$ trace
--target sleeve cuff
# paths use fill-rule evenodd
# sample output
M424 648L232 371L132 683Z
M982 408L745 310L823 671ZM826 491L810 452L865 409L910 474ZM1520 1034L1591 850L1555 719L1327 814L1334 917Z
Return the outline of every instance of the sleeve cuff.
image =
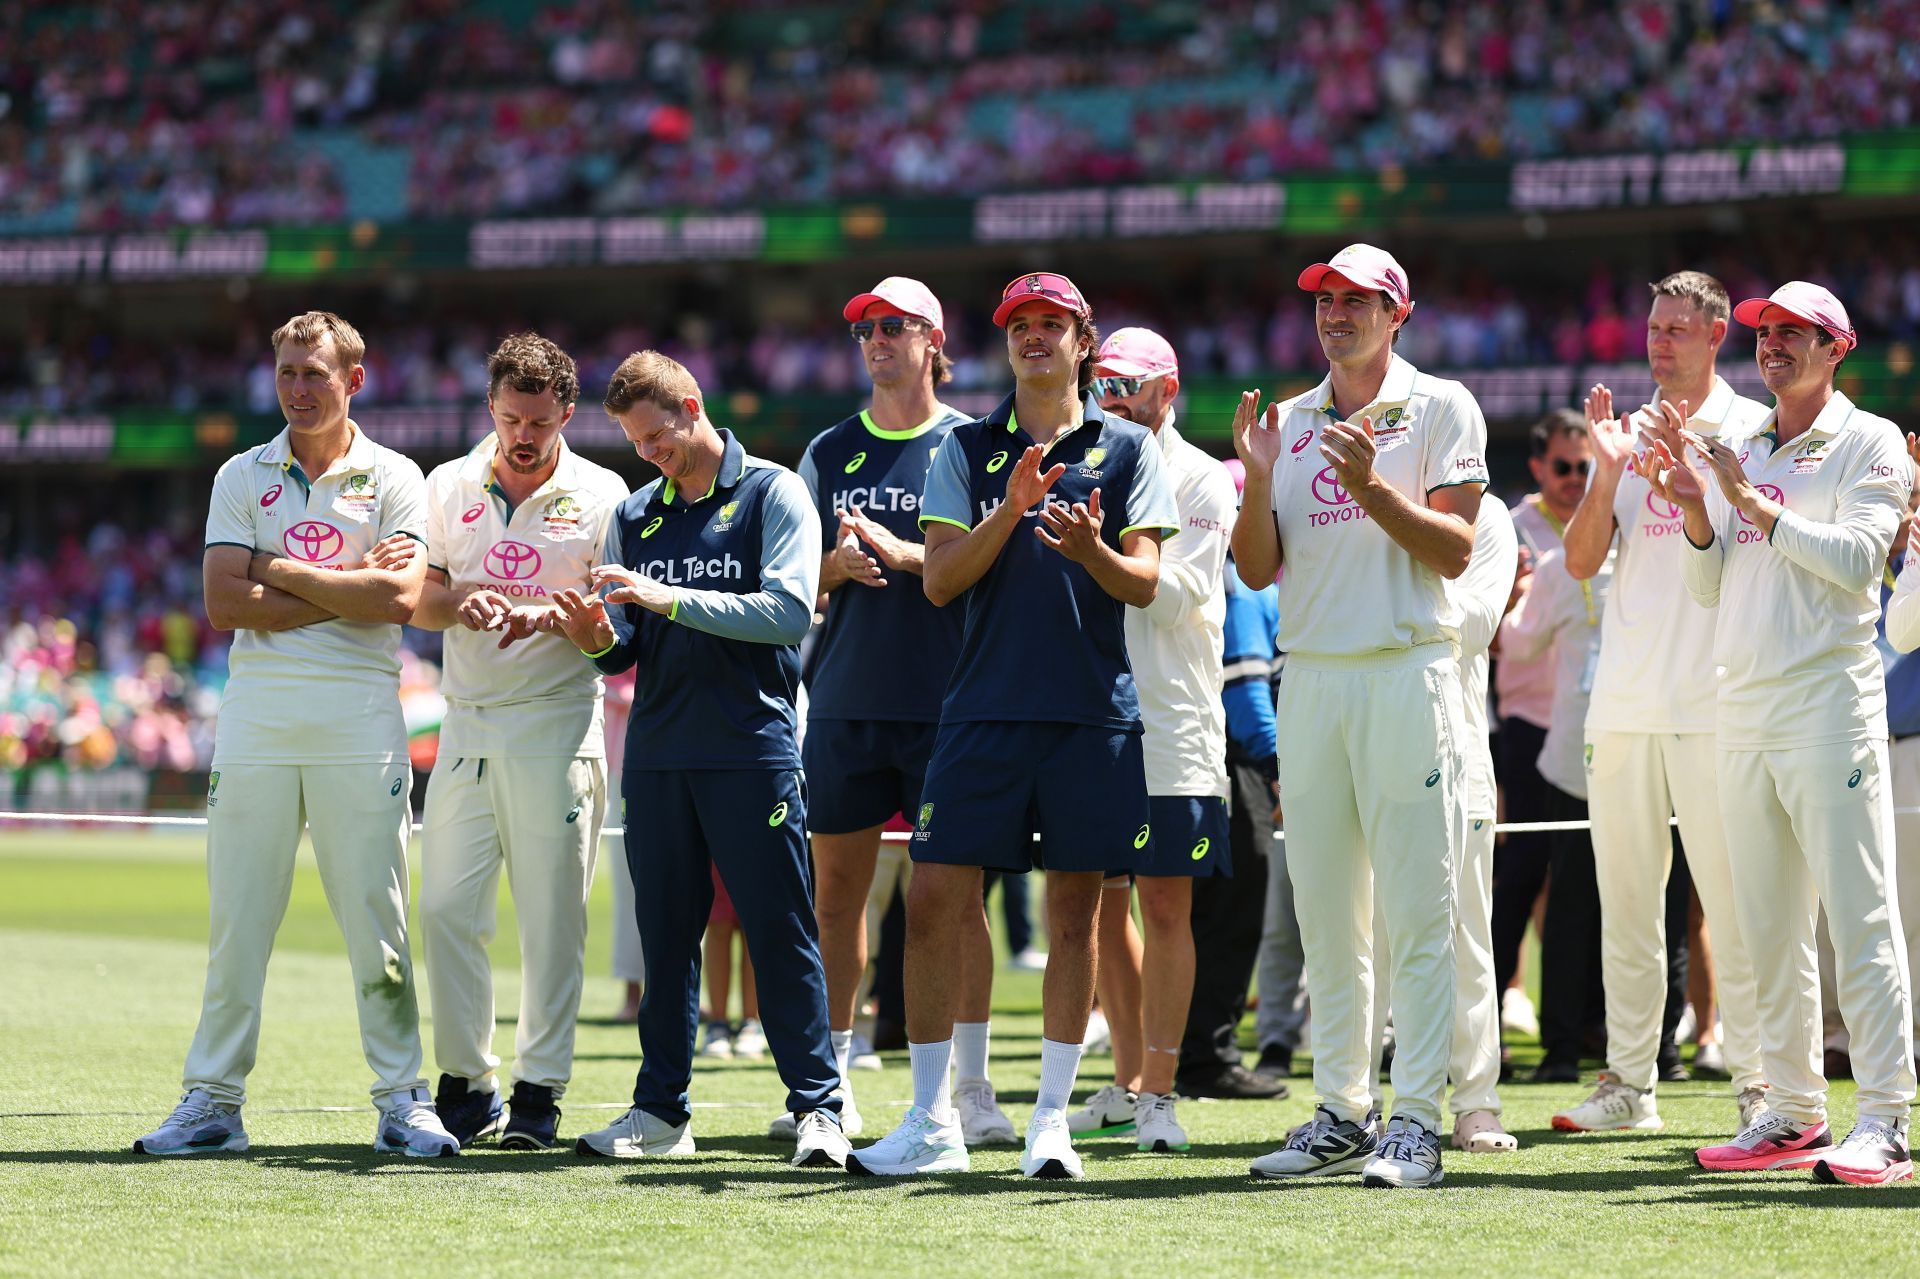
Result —
M582 650L584 656L590 659L597 659L605 656L613 651L618 645L617 635L615 640L599 651L589 653Z
M1714 536L1710 534L1709 540L1706 544L1695 543L1688 532L1682 527L1683 536L1689 545L1694 549L1700 551L1705 551L1712 548L1714 544Z
M677 621L679 598L677 591L672 591L672 598L669 609L666 615L670 621Z
M1131 525L1121 528L1119 536L1123 537L1127 534L1136 531L1148 529L1162 531L1167 538L1177 535L1180 531L1179 525L1156 522L1147 522L1139 524Z
M971 526L959 520L939 516L922 514L918 519L918 525L923 532L928 524L936 523L949 525L965 531L971 531Z

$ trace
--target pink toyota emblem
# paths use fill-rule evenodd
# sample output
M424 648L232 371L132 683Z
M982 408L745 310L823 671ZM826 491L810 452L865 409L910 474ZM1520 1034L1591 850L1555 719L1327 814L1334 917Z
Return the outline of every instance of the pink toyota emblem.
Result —
M1317 473L1312 482L1312 490L1314 497L1324 505L1331 506L1343 505L1352 501L1351 495L1340 485L1333 468L1330 466Z
M285 548L294 558L310 563L320 563L333 559L343 548L343 536L337 528L325 522L309 520L295 525L288 529L283 539Z
M536 548L517 541L504 540L495 544L487 553L485 561L488 572L504 580L519 580L534 576L541 568L541 557Z

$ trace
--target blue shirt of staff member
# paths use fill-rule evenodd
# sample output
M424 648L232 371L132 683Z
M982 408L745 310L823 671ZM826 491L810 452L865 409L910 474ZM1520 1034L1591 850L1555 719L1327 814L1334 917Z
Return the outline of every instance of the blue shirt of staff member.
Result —
M1160 540L1178 524L1153 437L1143 426L1104 413L1089 393L1099 341L1090 308L1067 277L1040 271L1009 283L992 318L1004 331L1015 391L987 418L954 429L934 460L920 517L926 541L923 581L928 599L944 607L964 600L965 628L910 846L916 867L909 895L905 967L908 1032L914 1072L914 1107L874 1160L953 1141L942 1085L963 978L952 960L979 922L983 867L1022 872L1034 866L1032 835L1041 834L1048 884L1049 958L1044 984L1042 1076L1021 1169L1031 1177L1078 1177L1081 1169L1067 1136L1064 1115L1093 994L1094 926L1105 871L1124 867L1150 840L1138 703L1125 653L1124 608L1148 606L1159 588Z
M734 903L759 979L764 1027L798 1127L797 1166L842 1166L846 1154L807 861L804 787L795 735L800 643L810 626L822 554L818 520L801 479L787 469L745 453L738 440L708 419L699 385L685 367L656 351L630 355L613 373L603 405L658 477L619 506L591 584L602 596L556 591L559 627L607 676L637 668L622 780L627 850L648 982L638 1022L642 1058L630 1111L606 1129L581 1137L579 1154L638 1157L691 1152L688 1098L697 1015L699 946L712 903L714 866Z

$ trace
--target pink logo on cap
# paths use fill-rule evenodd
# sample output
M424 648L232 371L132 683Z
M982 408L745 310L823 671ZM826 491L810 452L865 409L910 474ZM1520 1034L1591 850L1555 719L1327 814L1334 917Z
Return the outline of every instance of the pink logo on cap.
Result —
M1817 284L1795 280L1782 285L1767 298L1746 299L1733 309L1733 319L1749 327L1757 327L1769 306L1776 307L1798 319L1821 327L1837 338L1846 340L1848 352L1858 348L1858 340L1845 308L1830 290Z
M1000 303L993 314L992 321L996 326L1004 326L1015 309L1026 303L1034 301L1052 301L1078 316L1084 317L1090 314L1090 309L1077 287L1064 275L1048 272L1035 272L1018 277L1006 286Z
M1358 287L1386 292L1399 305L1404 306L1411 301L1410 284L1407 274L1394 257L1384 250L1367 244L1354 244L1343 249L1327 262L1311 265L1298 276L1298 286L1304 291L1317 292L1328 274L1336 274Z
M1177 357L1172 347L1161 335L1142 327L1126 327L1116 331L1105 340L1099 350L1096 361L1098 369L1105 374L1122 377L1147 378L1178 372Z
M934 328L944 330L943 311L938 300L927 285L911 278L894 276L883 279L872 290L856 295L843 307L843 318L850 323L862 319L868 307L877 302L892 306L904 314L927 320Z

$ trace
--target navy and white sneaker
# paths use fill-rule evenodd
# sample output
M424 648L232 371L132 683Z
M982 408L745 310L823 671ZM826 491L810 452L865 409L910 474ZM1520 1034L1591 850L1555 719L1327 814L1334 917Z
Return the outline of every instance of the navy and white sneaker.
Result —
M1440 1185L1444 1178L1438 1135L1412 1119L1396 1116L1389 1122L1387 1135L1373 1158L1365 1164L1361 1184L1371 1188L1425 1187Z
M484 1139L498 1135L506 1126L505 1108L497 1090L473 1091L469 1080L442 1073L434 1101L436 1114L448 1133L464 1148Z
M634 1106L606 1128L583 1134L576 1142L575 1153L583 1157L637 1158L666 1155L685 1155L695 1153L696 1148L689 1121L674 1125Z
M851 1149L847 1137L834 1117L826 1111L814 1110L798 1116L795 1153L791 1161L794 1167L824 1167L845 1168Z
M205 1089L196 1088L188 1091L167 1119L155 1130L135 1140L131 1149L136 1153L165 1156L245 1152L249 1147L249 1139L242 1123L240 1107L217 1103Z
M557 1144L557 1126L562 1112L555 1102L552 1088L517 1080L509 1106L510 1116L500 1139L500 1148L512 1150L550 1150Z
M1372 1124L1337 1119L1329 1110L1319 1108L1310 1122L1294 1130L1283 1148L1254 1160L1249 1171L1259 1177L1284 1180L1358 1173L1368 1164L1380 1146L1380 1139Z
M378 1119L373 1147L376 1152L423 1158L453 1157L459 1153L460 1144L441 1122L424 1087L417 1087L406 1092L389 1095L386 1105L378 1107Z

